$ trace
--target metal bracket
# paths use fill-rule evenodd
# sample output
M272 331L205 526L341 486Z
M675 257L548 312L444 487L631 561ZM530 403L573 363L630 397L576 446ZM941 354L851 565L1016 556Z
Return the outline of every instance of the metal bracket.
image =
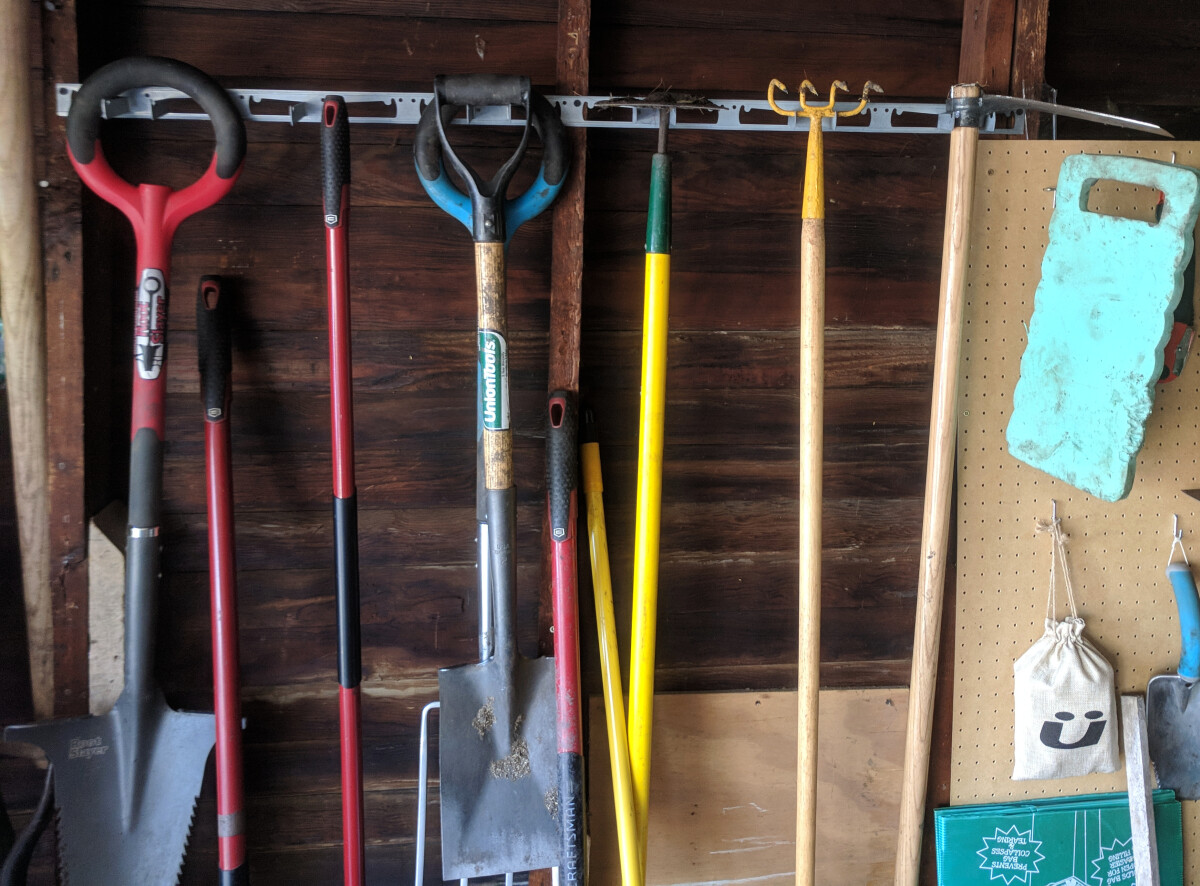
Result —
M323 97L336 93L345 98L351 124L416 125L425 106L433 101L432 92L351 92L259 89L230 89L229 93L247 121L296 124L320 122ZM669 127L678 130L764 132L806 132L810 126L807 118L783 118L774 113L766 100L721 99L716 110L671 108ZM915 134L948 134L956 125L945 103L872 102L858 118L823 118L823 130L866 133ZM593 128L657 130L659 113L636 108L594 108L612 96L545 96L559 110L565 126ZM207 119L183 93L169 88L155 87L132 90L104 103L104 118L183 120ZM468 109L454 123L480 125L519 125L524 121L514 118L512 108L488 106ZM1022 110L1008 109L1012 122L1006 125L993 114L983 119L980 131L998 135L1016 135L1025 132ZM66 117L79 83L58 83L56 89L57 115ZM838 111L856 107L854 102L836 104Z

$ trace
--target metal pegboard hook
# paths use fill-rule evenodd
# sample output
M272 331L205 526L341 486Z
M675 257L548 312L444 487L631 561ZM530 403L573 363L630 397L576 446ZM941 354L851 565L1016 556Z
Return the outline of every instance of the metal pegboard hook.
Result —
M1173 515L1172 540L1172 545L1168 557L1168 567L1173 562L1175 551L1177 548L1182 556L1184 564L1190 566L1190 562L1182 543L1182 531L1179 527L1178 515Z

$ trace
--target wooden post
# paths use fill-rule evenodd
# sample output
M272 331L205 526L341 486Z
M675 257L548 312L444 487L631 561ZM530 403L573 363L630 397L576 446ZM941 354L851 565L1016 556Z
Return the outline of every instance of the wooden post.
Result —
M953 491L959 368L970 226L973 204L979 126L957 126L951 136L939 309L922 534L907 737L903 776L895 886L917 886L925 812L925 794L930 757L944 586ZM975 97L981 93L977 85L954 86L952 97Z
M56 82L78 82L76 0L58 0L40 7L42 13L43 102L46 109L43 179L48 183L43 193L44 215L41 230L43 244L47 375L46 418L48 454L49 566L54 625L54 699L56 716L80 716L88 714L88 673L87 520L84 489L83 401L84 397L82 236L81 229L81 185L65 153L65 119L54 116Z
M0 0L0 80L6 100L0 104L0 319L3 325L15 492L34 713L39 720L53 715L54 685L54 641L48 556L45 321L39 215L34 168L30 64L30 11L37 8L25 0Z

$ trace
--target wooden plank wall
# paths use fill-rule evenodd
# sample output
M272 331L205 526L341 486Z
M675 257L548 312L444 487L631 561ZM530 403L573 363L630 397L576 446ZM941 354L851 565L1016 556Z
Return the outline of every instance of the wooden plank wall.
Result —
M183 225L176 239L170 335L165 561L159 675L172 704L201 710L211 705L201 418L196 396L194 290L199 274L224 273L239 299L233 422L251 850L255 883L336 882L340 868L324 278L316 127L250 125L247 169L228 200ZM795 676L797 246L803 139L779 135L673 134L675 218L659 639L660 689L787 689ZM473 430L473 281L468 233L429 202L412 172L410 129L354 126L351 246L363 596L368 862L373 883L410 876L419 710L436 695L436 668L474 659ZM840 687L905 684L909 666L945 179L945 141L939 137L842 135L827 138L828 276L823 683ZM427 90L437 72L527 73L544 89L556 82L557 1L433 4L411 0L121 0L79 9L79 76L119 56L147 52L183 58L231 86ZM592 9L590 92L639 93L659 85L711 95L763 96L768 80L880 82L892 99L939 99L958 76L963 9L959 0L868 1L782 12L772 3L613 1ZM614 577L627 614L632 537L644 218L652 135L594 132L589 136L580 386L600 418ZM83 213L87 511L125 495L132 246L127 224L111 209L85 194ZM551 233L548 214L517 234L509 254L523 644L535 645ZM182 185L209 151L205 126L110 124L104 135L115 166L132 176ZM1050 78L1086 80L1095 71L1077 27L1119 29L1086 4L1066 2L1051 11ZM212 882L212 781L205 788L184 882ZM5 757L0 773L12 808L30 808L38 777L29 762ZM480 164L500 160L499 132L461 134ZM584 676L597 686L590 645Z
M166 577L159 676L177 706L210 705L200 414L195 396L193 290L198 275L219 271L233 280L240 304L235 349L234 435L251 842L257 882L334 882L339 870L336 717L329 535L328 403L316 128L251 125L245 174L227 201L182 226L175 247L166 469ZM790 136L714 136L673 134L675 220L659 661L662 689L787 688L795 678L796 253L803 140ZM412 862L418 711L436 695L436 668L475 657L472 482L474 308L468 234L427 200L411 170L411 131L363 126L353 131L352 275L363 571L368 862L374 879L401 877ZM901 684L907 675L944 181L944 141L937 137L829 138L829 362L825 660L829 685ZM289 4L190 1L109 4L80 10L80 74L126 54L150 52L184 58L228 84L335 89L425 89L443 71L522 71L544 87L554 82L557 3L459 4L432 14L423 3L330 2L296 13ZM894 97L938 97L955 78L961 21L955 1L916 6L864 3L823 16L780 16L770 4L598 4L592 13L591 92L639 93L659 84L712 95L763 95L769 79L876 80ZM581 388L600 418L614 575L626 607L632 533L645 200L652 136L593 132L589 139ZM131 237L114 211L86 196L89 509L124 495ZM546 385L550 226L545 216L517 234L509 255L524 642L533 644L542 492L541 404ZM133 175L182 184L208 151L205 127L114 125L105 133L114 164ZM205 792L185 880L203 883L211 866L211 792ZM495 142L496 133L462 134L471 143ZM499 159L498 151L481 146L480 161Z

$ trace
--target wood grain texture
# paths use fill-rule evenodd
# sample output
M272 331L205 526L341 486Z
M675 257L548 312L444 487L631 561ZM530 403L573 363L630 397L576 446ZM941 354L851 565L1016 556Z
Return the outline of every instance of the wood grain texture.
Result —
M1012 80L1014 37L1018 0L967 0L964 7L957 83L978 83L986 93L1006 94Z
M794 883L794 771L791 766L796 704L795 692L770 693L698 693L658 696L655 707L655 746L647 883ZM902 756L905 690L822 690L820 725L816 878L819 883L878 886L889 881L894 845L899 760ZM590 775L592 787L593 876L598 883L620 883L602 706L595 702L592 711Z
M4 357L20 545L30 676L35 715L40 719L51 716L54 708L54 644L52 600L49 584L49 554L46 421L45 308L42 273L41 235L34 166L33 99L41 90L35 89L30 70L31 17L35 12L28 4L13 1L0 5L0 83L9 97L0 113L0 319L3 323Z
M947 189L942 275L939 290L939 317L923 515L917 594L917 615L913 646L913 662L895 880L896 886L916 886L918 880L936 694L947 556L954 482L959 378L968 255L975 194L976 153L980 130L961 126L951 136L950 174ZM975 85L958 85L951 94L961 97L977 96L981 89Z
M791 688L796 683L799 336L797 332L802 140L788 135L672 133L675 214L657 685L671 691ZM228 199L180 228L172 265L179 294L201 273L222 272L237 292L232 413L246 715L252 869L256 882L334 882L339 871L333 587L329 553L327 368L318 143L312 128L250 124L246 171ZM370 870L392 880L410 879L420 705L436 697L436 668L476 658L473 483L475 293L466 231L427 199L412 173L412 134L404 128L355 125L352 193L356 232L351 255L363 602L365 763ZM912 636L946 161L943 139L831 133L827 166L828 227L819 679L824 686L898 685L907 679ZM585 229L563 235L548 214L524 226L507 255L522 650L534 651L544 496L542 415L560 303L553 248L565 239L579 271L577 384L600 418L617 607L628 609L634 489L648 138L592 131L586 149ZM558 4L529 0L493 11L475 2L455 5L365 0L134 0L84 10L78 75L124 53L155 52L183 57L227 83L317 89L427 89L435 74L453 71L527 72L543 90L564 88ZM763 5L618 2L594 9L587 92L668 86L759 97L771 76L875 78L893 97L940 98L956 74L962 11L946 0L781 12ZM211 701L200 426L195 420L194 319L184 296L170 316L161 677L172 704L204 709ZM80 514L123 494L127 455L127 354L132 238L122 218L89 197L85 205L86 236L68 255L87 264L86 279L61 276L72 360L85 353L87 453L88 487L78 486ZM106 151L121 172L184 184L210 149L205 124L105 124ZM207 787L185 884L211 880L211 787ZM496 131L463 131L463 151L484 169L507 153ZM32 798L33 772L14 776L17 806ZM592 642L584 647L584 683L598 692ZM63 417L56 433L82 436L77 412ZM40 153L64 165L59 134ZM80 216L78 187L61 207Z
M83 336L83 244L80 201L81 185L63 152L57 146L65 144L65 120L46 114L46 142L56 148L47 152L42 220L46 330L47 401L46 412L49 472L50 582L53 598L55 649L55 714L61 716L87 713L87 588L84 429L80 419L84 410ZM54 84L78 80L76 6L73 0L66 0L42 11L43 70L42 101L53 104Z

